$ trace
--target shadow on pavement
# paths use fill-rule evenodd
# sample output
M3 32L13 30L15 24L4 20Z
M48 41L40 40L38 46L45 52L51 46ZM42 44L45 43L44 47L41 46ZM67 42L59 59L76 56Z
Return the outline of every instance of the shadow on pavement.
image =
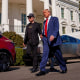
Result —
M17 70L21 68L19 67L17 67L13 66L12 68L11 66L7 72L10 71Z
M11 67L7 70L0 70L0 72L7 72L16 70L20 69L20 67L16 67L15 66Z
M46 73L53 72L60 72L60 70L56 69L51 71L50 69L46 69Z

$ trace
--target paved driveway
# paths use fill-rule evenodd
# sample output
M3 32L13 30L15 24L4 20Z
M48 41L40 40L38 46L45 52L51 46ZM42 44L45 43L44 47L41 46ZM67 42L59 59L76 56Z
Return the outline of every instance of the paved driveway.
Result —
M33 73L31 73L31 68L33 67L29 66L12 66L9 71L5 72L0 72L0 80L80 80L80 61L76 61L76 60L72 62L69 61L67 65L68 71L66 74L62 74L58 72L48 72L46 75L37 77L37 76L34 75L37 73L39 72ZM56 69L60 70L59 66L55 66ZM49 71L49 66L46 67L47 71Z

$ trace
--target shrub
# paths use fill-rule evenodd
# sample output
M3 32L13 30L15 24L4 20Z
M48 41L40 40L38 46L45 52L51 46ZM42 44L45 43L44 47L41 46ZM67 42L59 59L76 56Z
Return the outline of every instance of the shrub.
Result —
M24 52L22 48L15 48L16 52L16 63L13 65L17 66L24 65L23 58Z
M11 40L15 43L15 47L23 47L23 38L19 35L14 32L4 32L3 35Z

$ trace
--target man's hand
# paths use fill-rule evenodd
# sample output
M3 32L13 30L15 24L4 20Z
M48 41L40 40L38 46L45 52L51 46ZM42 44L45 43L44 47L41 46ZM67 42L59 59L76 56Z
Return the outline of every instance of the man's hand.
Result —
M26 46L23 42L23 46L26 47Z
M41 33L40 37L42 40L43 37Z
M54 36L52 35L51 35L49 40L52 41L54 40Z

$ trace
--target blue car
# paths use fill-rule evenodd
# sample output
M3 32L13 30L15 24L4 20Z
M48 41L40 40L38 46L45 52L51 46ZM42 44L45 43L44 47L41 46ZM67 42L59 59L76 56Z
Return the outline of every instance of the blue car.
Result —
M79 57L80 57L80 39L75 38L71 36L66 35L62 35L61 37L62 41L62 45L60 46L62 53L63 57L68 58L75 58L76 56L76 58Z
M75 38L67 35L62 35L61 37L62 41L62 45L60 45L60 46L64 60L66 61L68 59L76 58L80 58L80 39ZM43 47L42 42L41 42L38 47L38 53L39 51L38 57L40 63L42 57L43 51ZM26 54L26 55L23 56L24 63L25 61L27 65L28 62L28 64L32 62L32 58L31 55ZM55 58L55 63L57 63L57 61ZM30 61L30 62L29 63L29 61ZM49 63L50 63L50 62L49 61Z

